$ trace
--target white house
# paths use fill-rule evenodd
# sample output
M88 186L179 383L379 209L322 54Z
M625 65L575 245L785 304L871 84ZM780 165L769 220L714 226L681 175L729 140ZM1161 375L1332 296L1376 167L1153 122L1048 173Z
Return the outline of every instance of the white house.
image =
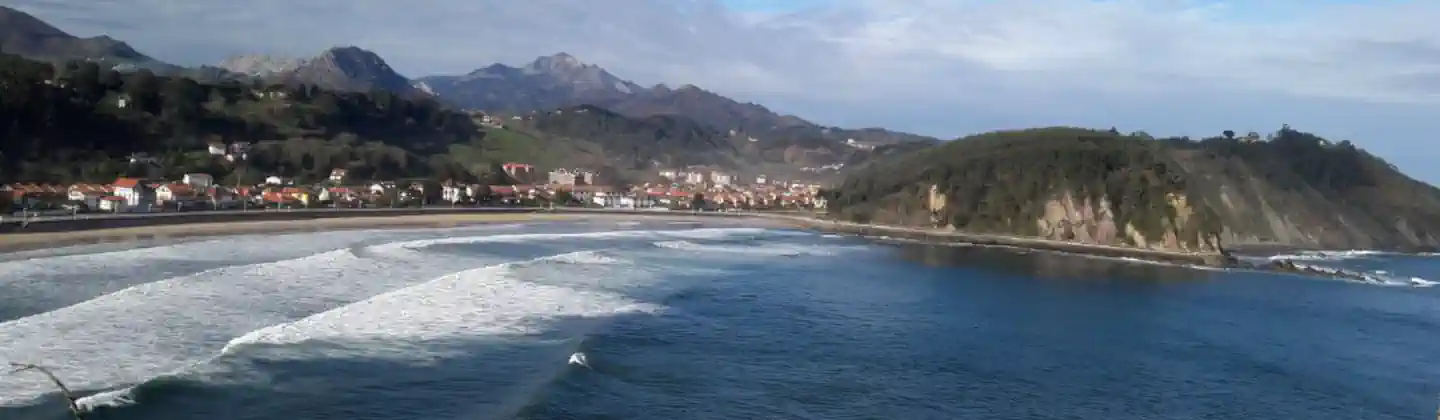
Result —
M337 168L332 170L329 176L329 181L336 183L343 183L348 173L346 169L341 168Z
M147 207L153 204L155 199L155 191L147 185L134 178L118 178L113 185L114 195L123 198L125 206L131 208Z
M183 176L182 182L192 187L199 189L207 188L215 184L212 175L201 173L188 173Z
M369 185L369 191L373 194L380 195L385 193L390 190L394 190L397 186L392 182L381 182Z
M165 203L170 203L178 201L190 200L194 198L194 189L191 185L185 184L164 184L155 189L155 196L156 200Z
M764 175L760 175L756 177L755 183L758 185L765 185L767 182L767 177Z
M75 202L81 202L88 208L94 209L99 207L101 199L105 196L107 192L105 188L100 186L83 184L78 184L70 187L67 192L67 200Z
M442 185L441 199L445 201L453 203L464 201L469 198L468 192L468 188L464 186L451 184Z
M121 211L125 206L126 200L124 197L114 196L107 196L101 198L98 203L97 208L102 211L117 212Z
M278 176L270 176L265 179L265 183L269 185L287 185L290 181L286 179Z
M733 176L722 172L711 172L711 182L716 185L730 185L733 179Z
M208 148L208 153L214 156L226 155L226 146L221 143L209 143Z
M685 174L685 183L690 184L701 184L705 181L704 173L698 172L690 172Z

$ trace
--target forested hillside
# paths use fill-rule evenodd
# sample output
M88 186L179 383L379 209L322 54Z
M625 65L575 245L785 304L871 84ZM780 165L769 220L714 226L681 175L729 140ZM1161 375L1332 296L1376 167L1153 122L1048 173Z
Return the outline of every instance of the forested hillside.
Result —
M1440 232L1440 190L1405 176L1380 159L1344 142L1338 144L1285 127L1269 138L1227 136L1197 141L1181 138L1157 140L1105 131L1070 128L1048 128L989 133L960 139L862 170L831 193L831 211L847 219L1043 237L1086 242L1183 249L1210 249L1227 244L1275 243L1329 247L1386 248L1430 247L1436 245L1435 232Z
M207 85L185 78L160 77L144 70L124 74L88 63L71 63L60 68L10 55L0 56L0 125L6 132L0 143L0 181L106 181L130 169L127 157L138 152L157 156L170 174L201 170L222 174L236 173L240 167L251 166L250 177L271 174L320 178L336 167L348 168L359 177L421 176L454 165L444 155L450 145L478 140L477 126L464 114L447 111L434 102L405 100L387 92L334 93L307 86L294 87L229 84ZM214 159L205 149L211 143L251 142L257 144L249 160L236 164Z

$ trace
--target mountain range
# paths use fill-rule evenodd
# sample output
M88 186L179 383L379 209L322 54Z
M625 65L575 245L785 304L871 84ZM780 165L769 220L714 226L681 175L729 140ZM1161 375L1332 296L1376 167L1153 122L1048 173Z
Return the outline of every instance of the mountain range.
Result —
M606 161L629 169L654 173L653 165L707 165L743 172L798 175L805 168L860 166L876 157L936 144L938 139L876 128L852 130L820 125L792 115L784 115L757 104L740 102L690 84L674 88L661 84L645 88L567 53L543 56L518 67L495 63L462 75L409 78L397 72L379 54L354 46L333 47L309 58L254 55L233 57L215 66L181 67L159 61L109 37L77 38L21 11L0 6L0 18L6 23L2 51L49 62L90 61L124 73L146 69L158 75L190 78L205 83L242 81L248 84L307 85L330 91L370 93L383 90L410 99L435 100L454 109L477 111L499 118L527 117L508 125L524 133L485 133L502 137L535 139L550 136L559 150L588 150L607 145ZM598 107L592 114L556 111ZM555 163L575 161L561 157L549 157Z

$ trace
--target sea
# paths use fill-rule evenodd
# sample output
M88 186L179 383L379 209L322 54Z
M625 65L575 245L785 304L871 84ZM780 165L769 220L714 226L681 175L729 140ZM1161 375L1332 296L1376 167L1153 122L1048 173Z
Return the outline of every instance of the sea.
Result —
M443 229L360 230L199 238L182 241L105 244L0 254L0 362L44 366L77 396L86 419L324 420L511 419L1434 419L1440 387L1440 292L1425 278L1440 278L1440 258L1341 250L1248 258L1288 258L1315 266L1369 272L1379 281L1349 281L1248 271L1208 269L1010 249L938 245L750 225L728 219L703 222L601 218L585 221L484 225ZM57 386L38 370L0 371L0 419L70 419Z

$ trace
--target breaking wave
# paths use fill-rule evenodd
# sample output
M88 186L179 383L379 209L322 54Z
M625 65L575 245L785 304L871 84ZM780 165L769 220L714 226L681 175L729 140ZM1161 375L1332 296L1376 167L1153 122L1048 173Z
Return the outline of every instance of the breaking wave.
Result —
M660 308L628 299L618 292L627 283L658 282L644 277L664 274L634 269L631 261L596 251L568 252L517 262L494 256L465 257L426 255L423 248L440 244L561 240L569 246L574 239L659 238L700 240L771 234L764 229L737 228L658 231L613 231L566 234L511 234L411 240L336 249L284 260L216 268L128 287L65 307L0 323L0 360L52 366L73 390L106 391L83 398L87 407L128 404L132 399L128 386L191 372L222 358L242 356L248 346L291 346L311 341L367 342L368 353L383 353L398 357L414 354L407 342L480 335L532 334L544 328L546 320L556 317L596 317L625 312L653 312ZM16 375L0 380L0 406L28 405L55 391L41 375Z
M1295 267L1300 269L1341 276L1345 279L1352 282L1382 286L1409 287L1432 287L1440 282L1432 281L1418 277L1409 277L1393 275L1387 271L1381 270L1367 272L1317 265L1295 263Z
M545 321L560 317L596 318L627 312L656 312L660 307L633 301L613 293L540 284L521 279L532 276L565 275L551 264L594 264L621 265L623 261L586 251L555 255L516 263L505 263L452 273L421 283L391 291L292 321L278 323L255 329L228 341L218 352L185 368L158 377L172 376L222 357L236 357L252 346L279 347L318 342L350 344L325 353L324 357L430 357L411 343L481 336L535 335L545 330ZM86 408L132 404L132 387L84 397L78 402Z
M1281 254L1268 257L1268 259L1275 261L1281 260L1302 261L1338 261L1367 258L1391 255L1401 255L1403 254L1382 251L1370 250L1331 250L1325 251L1303 251L1291 254Z

